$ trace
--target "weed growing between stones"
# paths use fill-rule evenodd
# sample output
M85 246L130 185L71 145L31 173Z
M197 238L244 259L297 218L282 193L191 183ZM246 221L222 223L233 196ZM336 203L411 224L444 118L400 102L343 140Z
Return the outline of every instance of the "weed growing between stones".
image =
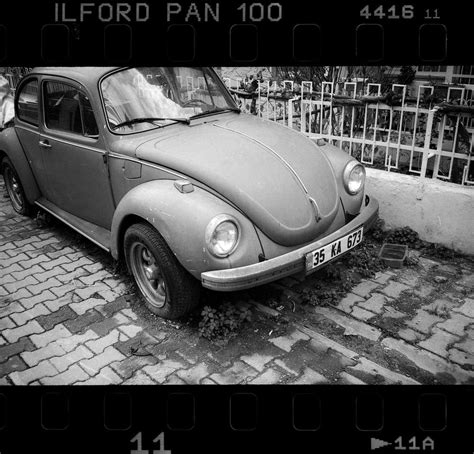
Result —
M245 307L238 306L230 302L226 302L219 306L213 307L208 305L204 307L201 313L201 319L199 323L199 335L209 340L219 343L226 343L231 338L236 335L243 323L251 320L251 311Z

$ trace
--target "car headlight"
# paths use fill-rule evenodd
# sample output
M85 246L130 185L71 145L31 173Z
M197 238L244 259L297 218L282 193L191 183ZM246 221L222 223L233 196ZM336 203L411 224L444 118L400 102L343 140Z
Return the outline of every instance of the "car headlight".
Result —
M363 188L365 183L365 170L364 166L357 161L349 161L344 170L343 175L344 185L346 190L349 194L354 195L358 194Z
M236 249L239 239L240 234L238 221L233 216L225 214L221 214L213 218L207 226L205 234L205 239L208 250L215 256L221 258L227 257Z

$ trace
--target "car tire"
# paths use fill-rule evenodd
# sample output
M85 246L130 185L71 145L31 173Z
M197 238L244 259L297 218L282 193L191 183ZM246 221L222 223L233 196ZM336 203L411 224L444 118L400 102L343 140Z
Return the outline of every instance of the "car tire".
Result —
M4 157L1 163L1 170L3 175L5 186L13 208L18 213L27 216L33 214L33 206L28 201L19 177L11 161L8 157Z
M139 223L133 225L126 230L124 237L124 252L127 268L134 278L147 308L153 313L165 319L177 319L189 313L199 302L200 285L198 281L183 268L159 233L151 225Z

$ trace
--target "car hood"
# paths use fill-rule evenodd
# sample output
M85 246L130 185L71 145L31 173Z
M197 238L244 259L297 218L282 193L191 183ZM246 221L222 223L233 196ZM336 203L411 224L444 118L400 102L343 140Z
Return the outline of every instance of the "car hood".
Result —
M137 147L136 156L141 159L159 164L178 171L212 188L233 203L271 239L281 245L292 246L307 242L322 234L329 226L336 215L338 204L337 186L333 170L328 160L315 143L289 128L245 114L232 114L216 121L178 128L176 134L146 141Z

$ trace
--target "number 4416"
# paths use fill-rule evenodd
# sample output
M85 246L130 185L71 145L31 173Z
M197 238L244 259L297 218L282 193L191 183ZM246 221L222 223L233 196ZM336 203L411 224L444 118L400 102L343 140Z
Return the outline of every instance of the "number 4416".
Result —
M380 5L371 9L370 5L365 5L360 11L360 16L369 19L373 18L384 19L414 19L414 5L394 5L390 6Z

